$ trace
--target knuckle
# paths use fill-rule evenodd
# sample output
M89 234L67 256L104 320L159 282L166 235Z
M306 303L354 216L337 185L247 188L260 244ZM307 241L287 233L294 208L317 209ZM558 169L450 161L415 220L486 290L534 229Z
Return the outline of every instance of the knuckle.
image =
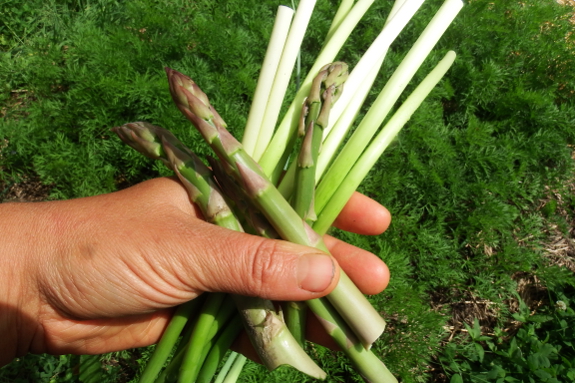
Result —
M262 240L257 244L250 260L249 280L247 283L251 290L261 295L265 295L272 290L271 286L276 278L277 264L274 260L274 255L276 254L277 246L274 241Z

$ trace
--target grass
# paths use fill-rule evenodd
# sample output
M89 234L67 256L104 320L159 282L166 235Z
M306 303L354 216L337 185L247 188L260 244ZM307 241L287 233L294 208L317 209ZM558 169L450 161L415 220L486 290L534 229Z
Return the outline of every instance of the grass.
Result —
M446 78L422 106L362 185L362 191L386 205L394 215L392 225L386 234L371 239L335 231L341 237L381 256L389 265L393 276L388 290L370 298L390 324L376 350L403 382L494 381L500 378L509 381L563 381L575 364L573 348L561 334L563 322L572 325L572 317L554 307L560 299L572 310L575 266L575 194L572 152L575 142L574 65L573 36L568 37L572 9L549 1L530 0L523 2L474 0L466 6L433 55L436 60L451 48L460 56ZM195 78L239 138L241 134L277 3L273 1L238 0L177 2L139 0L130 2L57 0L20 2L8 0L0 4L0 199L64 199L110 192L167 172L125 147L108 132L111 127L135 120L145 120L170 128L200 154L208 152L171 103L162 67L173 67ZM78 357L27 356L0 370L0 382L53 382L78 381ZM381 87L440 2L429 0L392 48L377 84ZM352 65L380 27L390 4L377 1L342 55ZM104 356L107 382L131 381L149 353L149 348ZM326 30L335 1L319 1L302 57L302 66L309 66ZM341 355L315 346L313 352L334 383L360 381ZM543 342L549 365L564 373L549 377L528 365L521 372L510 367L516 361L505 344L514 340L527 359L540 360ZM284 368L269 375L261 366L249 363L241 382L306 381L304 377ZM429 60L417 77L421 79L434 61ZM554 357L559 348L564 359Z

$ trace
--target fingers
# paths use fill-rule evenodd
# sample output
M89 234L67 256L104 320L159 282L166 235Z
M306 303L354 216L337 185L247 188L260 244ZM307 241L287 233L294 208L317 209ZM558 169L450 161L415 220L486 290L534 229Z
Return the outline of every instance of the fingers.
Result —
M354 246L330 236L324 236L324 240L332 255L337 259L338 263L356 285L364 294L373 295L381 293L387 286L389 282L390 276L389 270L386 264L378 257L375 254Z
M343 230L364 235L378 235L382 233L389 227L391 220L391 215L387 209L374 200L360 193L355 192L346 205L333 225Z

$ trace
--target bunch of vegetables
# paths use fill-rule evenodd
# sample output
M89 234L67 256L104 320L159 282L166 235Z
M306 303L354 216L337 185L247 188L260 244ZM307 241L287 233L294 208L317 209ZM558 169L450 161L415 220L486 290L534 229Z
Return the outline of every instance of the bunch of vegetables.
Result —
M272 238L278 238L328 251L322 239L347 201L388 145L453 63L456 54L449 51L378 132L400 95L462 6L461 0L446 0L379 94L347 142L343 143L365 101L384 60L387 49L422 4L424 0L396 0L381 33L350 73L347 63L334 61L340 49L374 0L342 0L320 53L279 124L280 111L303 38L316 0L301 0L296 11L280 5L241 144L230 134L223 119L211 105L208 97L192 79L170 68L166 68L172 98L184 116L197 128L218 158L207 158L207 165L166 129L144 122L129 123L113 129L123 141L146 156L161 161L176 173L207 221L226 228ZM245 329L262 362L271 370L281 365L289 365L315 378L324 379L326 375L305 352L305 319L308 307L367 382L396 382L393 376L370 348L385 329L385 322L342 270L338 285L327 297L303 302L286 302L280 310L274 303L260 298L212 293L187 303L178 308L141 377L140 382L211 382L228 349L241 330ZM233 353L222 368L215 382L234 381L246 358Z

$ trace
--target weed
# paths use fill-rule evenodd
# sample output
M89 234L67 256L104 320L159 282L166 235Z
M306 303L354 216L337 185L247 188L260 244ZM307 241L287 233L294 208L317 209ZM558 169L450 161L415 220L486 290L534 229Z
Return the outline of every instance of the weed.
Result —
M575 312L571 306L573 302L562 292L553 299L549 305L536 314L532 314L529 307L519 299L519 311L513 314L514 323L512 328L518 328L514 334L510 334L510 330L496 327L492 335L484 335L478 320L475 320L472 326L465 324L470 342L461 343L455 342L449 343L440 359L446 370L452 373L450 383L467 382L546 382L552 383L571 382L575 379L575 339L572 329L575 324Z

